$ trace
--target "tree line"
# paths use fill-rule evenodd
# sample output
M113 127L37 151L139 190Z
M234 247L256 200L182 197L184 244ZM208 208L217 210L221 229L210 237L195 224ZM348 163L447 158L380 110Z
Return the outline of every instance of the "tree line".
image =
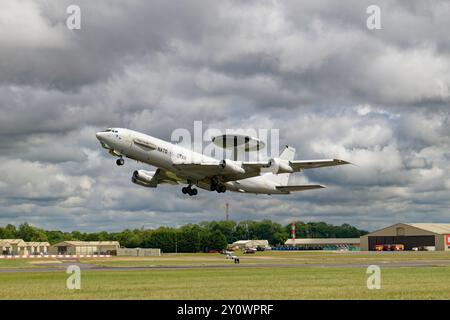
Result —
M189 224L178 227L160 227L156 229L127 229L120 232L108 232L104 231L87 233L78 231L66 232L40 229L25 223L21 224L17 227L11 224L0 228L0 239L13 239L17 238L29 241L48 242L54 244L63 241L75 240L82 241L119 241L122 247L135 248L160 248L164 252L205 252L211 250L220 250L237 240L256 239L268 240L270 245L275 246L283 245L290 236L291 225L284 225L267 220L260 221L217 221L203 222L196 224ZM348 224L337 226L321 222L296 222L296 229L297 238L356 238L368 233Z

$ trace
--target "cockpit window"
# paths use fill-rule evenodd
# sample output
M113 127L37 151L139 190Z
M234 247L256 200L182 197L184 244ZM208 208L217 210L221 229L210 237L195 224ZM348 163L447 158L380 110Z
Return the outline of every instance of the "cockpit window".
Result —
M115 130L110 128L108 129L107 129L101 132L107 132L118 133L118 130Z
M114 129L109 128L103 131L101 132L106 132L119 133L119 131Z

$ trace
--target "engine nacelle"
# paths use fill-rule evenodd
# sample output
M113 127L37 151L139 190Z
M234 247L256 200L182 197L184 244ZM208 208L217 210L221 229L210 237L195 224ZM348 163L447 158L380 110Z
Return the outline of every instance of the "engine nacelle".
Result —
M226 159L228 160L222 160L220 164L220 165L225 173L234 174L245 174L245 171L239 163L231 160Z
M133 174L131 179L133 183L146 187L156 187L158 183L153 182L152 179L155 173L155 171L136 170Z
M289 161L287 160L282 159L278 158L271 158L269 162L269 166L274 174L288 173L292 173L294 172L293 168L289 165Z

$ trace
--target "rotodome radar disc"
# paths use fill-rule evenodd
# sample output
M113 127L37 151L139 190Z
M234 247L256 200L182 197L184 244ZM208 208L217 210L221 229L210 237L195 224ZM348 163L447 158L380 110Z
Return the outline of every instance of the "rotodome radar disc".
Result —
M217 146L224 149L231 149L235 148L239 146L245 146L245 152L253 151L257 151L265 147L265 143L257 138L246 135L236 134L225 134L223 135L216 136L212 138L212 142Z

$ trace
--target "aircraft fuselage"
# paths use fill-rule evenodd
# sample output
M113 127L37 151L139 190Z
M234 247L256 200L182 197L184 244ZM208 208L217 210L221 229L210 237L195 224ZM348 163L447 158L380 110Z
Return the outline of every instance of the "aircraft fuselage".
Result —
M96 134L97 138L105 149L109 149L110 153L121 158L126 157L153 166L164 169L175 174L178 178L183 180L188 184L193 184L206 190L211 190L211 181L205 178L201 175L196 176L195 172L186 173L176 168L176 164L183 163L215 163L220 164L219 160L204 155L187 149L183 147L136 131L120 128L113 128ZM287 194L276 189L276 183L267 179L262 176L255 177L239 180L222 182L227 190L238 192L272 194ZM273 174L269 172L265 174Z

